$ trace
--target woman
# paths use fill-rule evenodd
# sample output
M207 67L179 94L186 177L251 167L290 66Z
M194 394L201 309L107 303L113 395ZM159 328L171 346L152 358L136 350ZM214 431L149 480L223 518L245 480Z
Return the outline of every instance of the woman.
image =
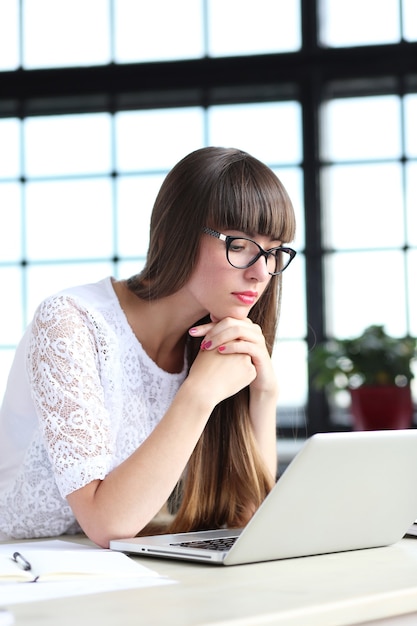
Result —
M276 473L276 417L277 385L270 358L275 335L282 270L296 253L284 245L293 239L295 227L293 208L284 187L270 169L243 151L210 147L198 150L181 160L167 176L157 197L151 219L149 251L144 271L126 281L107 278L95 284L68 289L42 302L16 353L0 415L0 531L4 537L40 537L83 531L97 544L107 548L110 539L135 535L144 530L180 484L177 509L167 530L174 531L244 525L272 487Z

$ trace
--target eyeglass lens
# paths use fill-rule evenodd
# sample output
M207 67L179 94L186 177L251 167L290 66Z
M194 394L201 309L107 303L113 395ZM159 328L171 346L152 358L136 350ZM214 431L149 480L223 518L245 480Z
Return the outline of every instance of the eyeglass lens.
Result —
M233 238L229 243L227 250L228 260L230 264L239 269L243 269L248 267L255 262L260 255L261 250L257 244L249 239ZM281 249L277 249L269 251L266 257L266 261L268 272L274 274L282 272L292 259L290 254Z

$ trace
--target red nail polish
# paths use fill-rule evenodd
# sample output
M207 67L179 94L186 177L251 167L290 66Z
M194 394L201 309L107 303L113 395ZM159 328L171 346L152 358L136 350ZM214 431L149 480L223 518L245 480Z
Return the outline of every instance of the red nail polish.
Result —
M225 351L226 347L225 349L225 346L220 346L218 349L219 352L221 352Z

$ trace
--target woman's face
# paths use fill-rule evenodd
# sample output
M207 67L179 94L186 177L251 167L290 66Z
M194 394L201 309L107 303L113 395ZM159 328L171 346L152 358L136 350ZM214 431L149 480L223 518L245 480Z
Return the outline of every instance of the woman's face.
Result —
M237 319L242 319L247 317L250 310L261 297L272 278L267 269L265 258L261 257L250 267L243 269L237 269L228 262L226 255L226 243L212 236L203 234L201 238L199 252L196 266L190 278L185 287L199 308L202 316L208 313L215 319L222 319L226 317L233 317ZM268 237L259 235L250 235L241 231L227 231L222 234L234 236L250 237L266 250L281 245L280 241L272 240Z

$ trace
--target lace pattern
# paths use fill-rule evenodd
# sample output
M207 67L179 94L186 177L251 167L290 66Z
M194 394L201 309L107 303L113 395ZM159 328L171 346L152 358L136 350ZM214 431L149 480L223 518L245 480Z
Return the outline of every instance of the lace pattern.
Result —
M165 413L186 375L186 366L181 374L170 374L162 370L148 357L135 337L111 287L111 300L101 298L98 306L93 306L77 294L64 293L44 301L34 317L27 349L27 370L38 423L22 464L12 485L0 498L0 530L15 538L57 535L79 529L64 496L96 479L101 479L130 455L147 437Z

